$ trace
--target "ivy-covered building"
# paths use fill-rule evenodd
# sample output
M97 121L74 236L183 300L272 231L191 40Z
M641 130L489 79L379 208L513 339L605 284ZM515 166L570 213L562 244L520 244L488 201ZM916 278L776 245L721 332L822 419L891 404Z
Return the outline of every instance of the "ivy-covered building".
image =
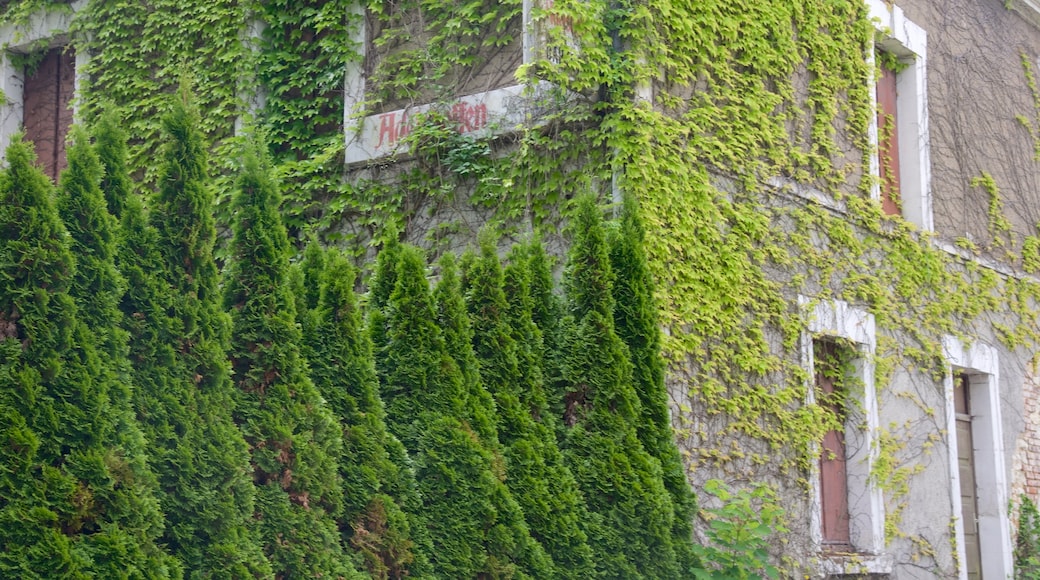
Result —
M361 2L354 0L1 1L0 146L22 129L52 179L65 166L64 135L72 121L93 122L104 110L119 109L130 140L129 169L146 186L161 178L156 152L168 95L184 84L194 91L215 167L218 223L232 224L230 152L245 133L262 132L282 187L281 216L298 248L310 237L339 248L370 278L370 258L392 240L423 246L430 257L477 244L478 232L500 244L540 239L556 258L557 277L576 234L567 224L590 222L587 204L570 202L591 192L607 217L637 210L644 234L619 217L606 236L638 241L625 251L645 255L653 300L639 287L606 300L632 356L631 383L640 402L624 412L646 427L623 437L636 460L662 466L656 487L671 497L667 513L690 513L701 562L751 562L760 543L786 577L997 578L1013 575L1019 502L1040 500L1040 318L1040 87L1040 6L1031 0L697 0L510 0ZM510 454L533 433L584 427L573 397L533 405L555 420L498 431L503 443L471 443L461 417L436 417L436 423L485 475L504 445ZM563 313L535 307L532 327L509 338L508 365L477 336L477 352L448 365L462 377L470 360L520 373L538 332L546 343L581 334L549 333ZM586 487L596 474L578 473L575 446L547 452L538 470L570 468ZM547 386L578 376L571 360L547 360L540 371ZM426 440L389 429L422 459L420 474L438 467ZM406 296L388 273L386 296L368 295L389 317ZM662 334L638 325L640 308L655 312ZM539 555L533 548L515 564L545 571ZM505 381L492 389L500 408L512 398ZM474 312L501 298L466 296ZM663 445L669 423L682 463ZM683 476L697 493L698 513L682 490ZM588 566L588 548L578 541L572 557ZM449 387L469 390L472 380L452 376ZM666 370L638 352L665 354ZM591 524L566 538L606 532ZM669 396L654 402L655 385L664 382ZM609 422L589 419L589 434ZM746 527L711 526L720 518ZM672 521L672 536L688 533Z

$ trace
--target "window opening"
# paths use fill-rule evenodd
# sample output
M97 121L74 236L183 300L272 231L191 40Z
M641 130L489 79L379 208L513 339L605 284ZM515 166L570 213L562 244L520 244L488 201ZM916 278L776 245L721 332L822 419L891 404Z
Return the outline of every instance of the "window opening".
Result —
M879 54L880 74L876 86L878 109L878 156L881 198L883 212L888 215L901 215L900 190L900 156L899 151L897 74L889 64L883 54Z
M832 412L838 425L826 433L821 444L820 469L820 480L822 545L825 551L852 552L848 496L848 482L846 438L844 426L847 415L846 403L848 368L852 358L848 350L832 340L821 339L814 342L815 380L818 403Z
M963 523L967 578L971 580L978 580L982 579L981 568L981 548L978 524L978 500L972 427L970 392L970 380L967 373L958 373L955 379L954 400L955 404L958 465L960 478L961 518Z
M39 165L50 178L56 181L60 172L66 167L65 140L73 120L72 100L75 87L75 55L70 47L60 46L46 50L37 63L30 57L24 73L23 98L23 123L26 139L34 144Z

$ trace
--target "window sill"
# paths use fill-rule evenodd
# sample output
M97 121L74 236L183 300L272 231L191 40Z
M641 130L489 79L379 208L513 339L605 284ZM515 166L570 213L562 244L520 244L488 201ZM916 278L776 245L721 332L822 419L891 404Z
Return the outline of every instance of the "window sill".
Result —
M893 565L893 557L889 554L842 553L832 552L823 552L820 556L818 569L823 577L861 576L867 575L874 576L888 575L892 573Z

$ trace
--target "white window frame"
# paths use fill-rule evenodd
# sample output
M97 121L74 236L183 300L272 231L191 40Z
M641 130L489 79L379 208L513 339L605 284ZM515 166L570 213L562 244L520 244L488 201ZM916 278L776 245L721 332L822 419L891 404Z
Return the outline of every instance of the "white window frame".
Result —
M882 490L872 482L871 474L878 455L879 420L875 381L876 326L874 316L862 308L854 307L842 300L816 301L800 296L798 300L802 311L807 318L807 327L800 338L803 367L807 369L806 404L815 404L813 341L818 338L836 338L851 342L858 353L854 377L862 386L861 397L849 406L845 426L845 437L849 453L846 458L846 467L850 524L850 541L856 554L846 559L822 553L822 521L819 473L819 466L814 464L809 478L812 507L810 521L810 534L816 553L822 556L820 562L823 574L866 573L891 573L892 560L885 552L884 528L885 512ZM818 443L813 450L814 455L819 451Z
M900 196L903 218L925 231L933 231L930 150L927 97L927 34L925 30L908 19L900 7L881 0L867 0L870 15L883 39L879 44L880 49L895 56L908 66L896 75L898 112L896 128L899 136ZM870 195L880 202L881 196L879 160L875 154L871 157L870 172L876 179ZM877 152L879 143L876 115L872 119L869 131L870 144ZM877 105L875 91L871 91L871 102L876 110ZM873 52L867 58L873 60Z
M982 574L986 578L1010 578L1013 573L1013 548L1008 510L1008 477L1006 469L999 392L999 361L996 347L978 342L965 346L957 337L945 336L943 343L944 354L949 366L944 379L944 385L951 485L950 490L953 513L955 520L956 549L959 563L958 578L967 580L964 528L961 518L962 511L956 430L956 414L954 405L955 373L964 372L969 376L969 392L976 477Z
M27 23L20 25L10 24L0 27L0 44L4 49L0 55L0 88L6 98L0 104L0 156L6 151L14 134L22 129L24 118L24 70L14 64L13 56L40 48L42 42L49 42L51 47L66 45L68 31L75 13L86 5L86 0L76 0L66 9L45 10L31 16ZM75 59L74 96L72 100L74 123L79 117L78 95L85 80L83 73L90 57L84 52L76 50Z

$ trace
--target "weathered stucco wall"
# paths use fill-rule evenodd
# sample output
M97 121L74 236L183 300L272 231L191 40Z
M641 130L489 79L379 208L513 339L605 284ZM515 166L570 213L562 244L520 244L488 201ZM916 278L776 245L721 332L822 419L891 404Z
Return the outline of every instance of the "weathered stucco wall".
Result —
M931 133L932 185L936 230L949 240L965 236L984 246L991 238L986 226L990 197L980 188L971 186L971 180L984 172L992 175L1001 193L1005 211L1020 235L1035 235L1040 215L1040 166L1034 157L1040 120L1022 64L1025 57L1035 72L1040 58L1040 28L1016 10L1010 10L1000 0L952 0L941 2L908 0L897 2L911 19L928 33L928 95ZM1029 128L1024 127L1019 117L1027 121Z

